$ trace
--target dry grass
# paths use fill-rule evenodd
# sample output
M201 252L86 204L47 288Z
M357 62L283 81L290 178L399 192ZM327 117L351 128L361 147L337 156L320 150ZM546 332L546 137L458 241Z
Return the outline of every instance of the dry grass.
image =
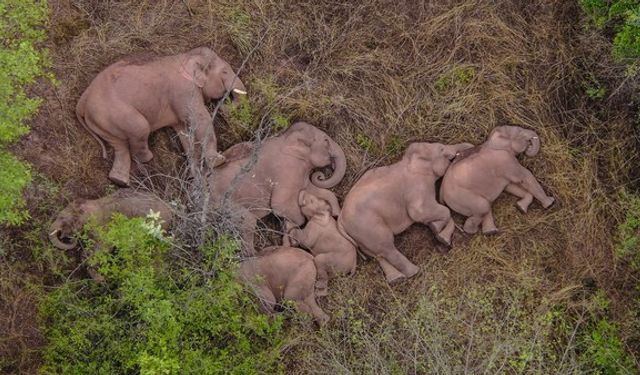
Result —
M607 43L598 35L581 29L579 8L571 2L519 1L488 2L476 0L343 2L250 0L246 2L201 0L138 2L139 1L51 1L51 48L60 85L36 90L46 101L20 154L71 196L98 197L111 188L106 177L111 163L100 158L98 145L77 123L73 110L78 97L96 73L120 57L132 53L171 54L204 44L213 47L236 68L253 47L259 45L240 76L250 89L250 113L241 121L216 120L217 135L223 148L246 139L261 120L268 122L277 116L308 121L324 129L346 149L349 167L346 178L336 191L342 198L356 179L368 168L393 162L411 141L467 142L480 143L494 126L509 123L537 130L543 140L540 156L523 161L559 203L546 212L536 204L526 216L515 210L513 197L501 197L493 208L500 233L493 237L454 235L454 249L445 255L436 252L433 237L424 227L416 226L397 238L398 247L421 267L421 274L400 286L388 288L375 262L361 263L356 278L332 282L333 292L321 305L335 317L327 330L317 333L306 325L294 325L286 358L291 373L449 373L518 372L525 347L538 362L525 362L525 372L578 372L574 343L567 337L553 344L555 320L551 327L538 319L562 306L578 311L589 295L585 279L613 294L615 317L623 323L628 305L624 269L614 268L612 231L623 213L617 190L629 183L637 161L629 104L636 84L624 79L623 69L610 62ZM179 173L184 162L168 130L151 136L155 158L146 168L149 175ZM605 99L598 101L585 96L584 85L594 78L610 88ZM171 189L163 178L150 178L159 189ZM623 324L623 336L630 340L637 334Z

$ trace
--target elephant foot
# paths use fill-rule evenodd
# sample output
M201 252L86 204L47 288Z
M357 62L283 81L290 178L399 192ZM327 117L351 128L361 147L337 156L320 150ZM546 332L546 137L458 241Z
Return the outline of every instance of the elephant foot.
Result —
M488 236L495 235L499 232L497 228L493 228L491 229L483 230L483 234Z
M463 227L464 232L468 234L474 234L478 232L479 228L479 224L475 218L472 217L467 219Z
M392 285L397 284L403 281L407 278L403 273L398 272L392 274L386 275L386 280L389 285Z
M129 174L125 175L118 172L111 171L109 174L109 179L115 184L119 186L125 187L129 187Z
M142 163L146 163L152 160L154 156L152 152L150 150L146 150L136 154L134 157L136 160Z
M445 247L450 248L451 246L451 240L450 238L446 238L441 234L443 233L437 233L435 236L435 237L441 244L447 246Z
M416 275L420 270L421 269L417 266L413 264L409 264L408 268L407 266L407 271L405 272L405 276L408 278L410 278Z
M226 159L222 154L216 153L215 155L209 158L208 159L208 163L207 163L211 168L215 168L224 164L225 164L226 160Z
M525 213L527 213L530 202L523 202L523 200L519 200L516 204L516 206L520 212Z
M323 297L328 295L328 288L326 287L316 287L315 291L315 295L318 297Z
M547 197L547 198L543 203L542 201L543 208L547 209L548 208L552 206L555 202L555 199L552 197Z

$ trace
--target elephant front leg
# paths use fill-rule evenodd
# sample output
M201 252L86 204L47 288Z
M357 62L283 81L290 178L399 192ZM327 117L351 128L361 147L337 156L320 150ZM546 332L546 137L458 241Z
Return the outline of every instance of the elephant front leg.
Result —
M541 185L529 170L523 167L522 166L519 172L519 176L510 182L518 183L525 189L530 193L541 203L544 208L550 207L555 201L553 197L546 195Z
M532 203L533 199L533 195L519 185L518 184L510 183L505 188L506 192L521 199L515 204L522 213L526 213L530 204Z
M446 207L434 201L428 201L426 202L420 202L409 207L409 215L412 220L425 224L430 228L438 240L439 241L447 246L451 246L451 238L455 225L451 217L450 210Z

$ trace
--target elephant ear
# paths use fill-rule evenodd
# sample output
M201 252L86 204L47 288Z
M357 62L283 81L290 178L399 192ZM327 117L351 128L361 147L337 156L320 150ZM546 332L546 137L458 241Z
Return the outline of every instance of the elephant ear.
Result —
M307 140L304 134L299 131L295 131L287 136L286 141L287 144L283 151L286 154L291 155L299 159L308 160L311 149L311 141Z
M412 173L426 174L431 172L432 166L431 160L429 156L429 145L425 143L412 143L407 149L403 158L407 160L408 164L407 169Z
M209 65L210 61L203 56L196 54L188 57L186 63L184 64L184 68L189 79L200 88L203 88L206 82L207 76L207 72Z

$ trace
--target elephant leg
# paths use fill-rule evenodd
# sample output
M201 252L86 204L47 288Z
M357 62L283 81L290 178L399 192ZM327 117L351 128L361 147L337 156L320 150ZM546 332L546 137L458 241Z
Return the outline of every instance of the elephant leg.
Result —
M243 244L241 254L244 256L256 256L256 251L254 245L254 236L258 218L247 209L245 208L238 208L240 220L240 230Z
M261 307L265 313L271 314L275 313L275 306L277 302L274 294L271 289L264 285L255 287L255 291L256 295L260 301Z
M496 228L492 213L490 210L483 218L482 221L482 230L485 235L489 235L496 234L499 230Z
M128 144L124 142L111 144L114 148L114 161L111 170L109 174L109 179L119 186L129 186L131 162L130 152L129 151Z
M321 326L325 325L330 319L329 315L327 315L317 303L313 294L311 294L303 300L296 300L296 305L299 310L309 314L313 316L317 323Z
M332 267L331 262L332 264L331 254L321 254L313 258L315 263L317 271L317 276L315 284L315 290L317 296L326 296L328 293L328 283L329 277Z
M472 217L468 217L464 224L463 228L466 233L470 234L474 234L478 232L479 228L480 225L483 219L483 216L470 216Z
M522 177L520 185L529 192L541 203L544 208L550 207L555 201L553 197L547 196L542 187L535 177L527 168L521 167L520 174L521 172Z
M436 234L436 238L442 243L450 245L452 236L455 229L455 223L454 221L451 217L445 226L441 231Z
M526 213L530 204L532 203L533 199L533 195L517 184L511 183L504 188L506 192L515 196L521 199L515 204L521 212Z
M439 241L448 246L450 246L451 236L444 236L439 234L444 230L451 220L450 210L445 206L441 205L434 201L435 202L421 204L414 207L409 206L409 215L411 219L417 222L420 222L428 226L436 236Z
M406 276L390 264L385 258L379 257L377 259L385 275L386 279L389 284L394 284L402 281L406 279Z
M129 143L133 158L138 161L144 163L148 162L153 159L153 154L149 148L148 141L149 133L146 133L145 135L137 137L133 137L129 138Z

